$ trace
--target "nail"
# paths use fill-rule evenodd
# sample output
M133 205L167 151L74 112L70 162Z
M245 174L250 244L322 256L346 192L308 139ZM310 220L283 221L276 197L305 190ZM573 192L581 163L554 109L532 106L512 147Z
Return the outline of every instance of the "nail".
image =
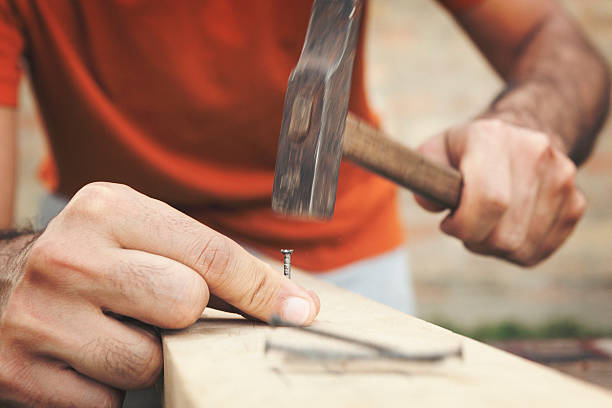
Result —
M295 251L292 249L281 249L281 252L284 256L284 275L289 279L291 279L291 254Z
M311 314L311 304L306 300L302 298L296 297L288 297L284 302L281 311L281 319L290 323L298 325L305 325L307 322Z

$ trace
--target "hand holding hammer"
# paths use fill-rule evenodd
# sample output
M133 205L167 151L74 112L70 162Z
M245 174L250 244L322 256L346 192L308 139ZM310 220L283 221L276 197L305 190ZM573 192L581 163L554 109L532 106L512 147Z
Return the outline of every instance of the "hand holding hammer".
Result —
M315 0L305 43L299 62L289 78L275 173L272 207L282 213L315 218L330 218L333 213L339 168L342 155L370 170L414 191L420 205L429 210L453 209L440 225L442 231L461 240L466 248L476 253L495 256L522 265L534 265L552 254L568 237L584 213L587 201L576 184L576 165L585 159L606 114L609 95L608 68L573 22L555 1L531 2L527 0L512 2L486 2L488 7L472 7L456 18L498 72L513 85L496 98L485 113L428 140L419 150L447 165L438 164L391 140L379 131L347 114L352 68L364 0ZM515 21L522 21L520 29L516 27Z

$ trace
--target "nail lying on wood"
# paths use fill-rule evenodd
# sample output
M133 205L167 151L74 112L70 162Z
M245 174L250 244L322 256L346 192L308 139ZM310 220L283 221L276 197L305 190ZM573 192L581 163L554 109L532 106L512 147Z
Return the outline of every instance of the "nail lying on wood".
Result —
M381 344L315 328L298 326L282 320L279 315L273 315L270 320L270 325L278 327L286 327L291 328L314 335L344 342L363 347L375 352L373 353L350 353L312 349L302 349L291 346L282 345L267 340L265 346L265 352L273 350L282 351L292 355L315 360L325 360L329 359L340 360L357 360L388 359L408 361L429 362L434 362L443 360L450 357L457 357L462 359L463 355L463 350L461 345L451 350L436 352L424 352L406 353Z

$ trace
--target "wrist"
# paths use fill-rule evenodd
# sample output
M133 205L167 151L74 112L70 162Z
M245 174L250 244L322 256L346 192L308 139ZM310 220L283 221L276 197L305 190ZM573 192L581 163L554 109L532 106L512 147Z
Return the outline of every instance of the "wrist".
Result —
M30 249L35 240L41 234L30 231L0 230L0 321L3 317L5 307L11 294L23 275L24 271L24 266Z
M543 123L533 110L526 107L521 108L515 104L501 103L502 98L497 98L488 109L477 117L477 119L487 119L498 120L507 124L521 128L528 129L546 135L554 147L569 157L571 149L565 139L556 132L554 128Z

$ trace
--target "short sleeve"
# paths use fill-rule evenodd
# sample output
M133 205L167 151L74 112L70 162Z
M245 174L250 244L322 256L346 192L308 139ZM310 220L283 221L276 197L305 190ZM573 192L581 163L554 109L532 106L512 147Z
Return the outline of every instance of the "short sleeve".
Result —
M486 0L437 0L441 4L454 14L457 14L484 2Z
M16 106L19 83L22 74L21 57L24 45L23 38L14 9L11 5L9 0L0 0L0 105Z

